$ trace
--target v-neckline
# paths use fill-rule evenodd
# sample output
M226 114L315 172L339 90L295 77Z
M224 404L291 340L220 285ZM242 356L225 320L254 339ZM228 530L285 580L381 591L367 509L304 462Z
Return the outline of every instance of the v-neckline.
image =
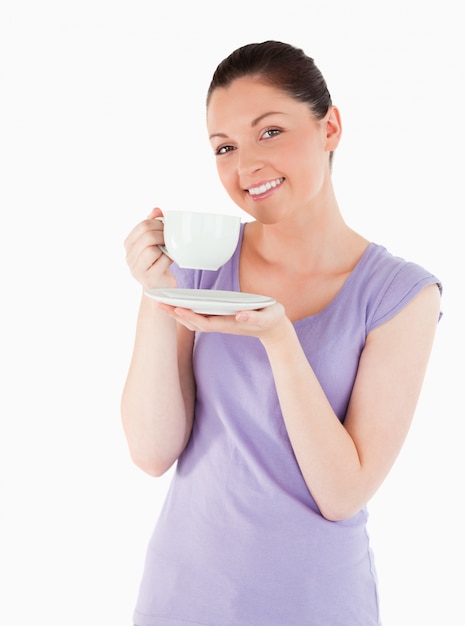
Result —
M311 314L293 321L294 326L311 319L317 319L326 315L344 299L349 290L352 283L363 268L372 250L377 245L373 242L369 242L363 253L354 267L351 271L342 285L333 298L317 313ZM240 287L239 268L240 256L243 243L244 232L247 222L243 222L241 226L240 234L237 248L234 256L232 260L234 265L233 270L234 291L241 291Z

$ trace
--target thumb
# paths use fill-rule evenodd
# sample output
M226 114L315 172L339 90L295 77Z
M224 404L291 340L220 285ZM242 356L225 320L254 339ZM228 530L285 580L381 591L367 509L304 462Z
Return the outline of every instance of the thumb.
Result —
M153 208L149 215L148 214L147 219L154 219L154 218L162 216L163 214L160 208L156 207L154 208Z

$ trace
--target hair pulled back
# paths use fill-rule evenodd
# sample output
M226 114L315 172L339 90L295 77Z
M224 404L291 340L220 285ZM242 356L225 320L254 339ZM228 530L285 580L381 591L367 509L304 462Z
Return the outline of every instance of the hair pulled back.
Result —
M298 101L307 103L314 116L319 120L324 117L332 103L325 79L312 58L308 57L301 49L282 42L269 40L261 43L252 43L241 47L234 51L219 64L214 73L207 94L207 107L214 89L228 87L235 79L252 76L265 83L281 90L291 97Z

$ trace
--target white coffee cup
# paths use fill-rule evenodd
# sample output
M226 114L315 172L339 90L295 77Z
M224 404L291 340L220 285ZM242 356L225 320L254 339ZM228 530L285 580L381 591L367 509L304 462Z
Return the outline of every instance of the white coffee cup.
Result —
M156 218L164 223L164 246L158 247L182 268L216 270L230 259L236 248L238 240L241 220L240 216L184 210L172 210L164 212L163 217Z

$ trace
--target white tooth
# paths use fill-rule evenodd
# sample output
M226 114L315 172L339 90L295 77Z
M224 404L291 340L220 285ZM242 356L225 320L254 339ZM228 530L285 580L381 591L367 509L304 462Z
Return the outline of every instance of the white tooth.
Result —
M270 189L275 187L281 184L283 180L282 178L276 180L270 181L256 188L250 188L248 192L252 195L258 195L264 193Z

